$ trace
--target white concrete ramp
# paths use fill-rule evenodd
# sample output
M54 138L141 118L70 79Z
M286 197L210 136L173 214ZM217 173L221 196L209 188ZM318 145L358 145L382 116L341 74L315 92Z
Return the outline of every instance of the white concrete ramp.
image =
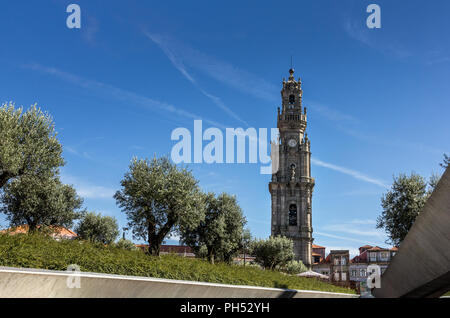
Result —
M93 273L79 273L80 288L76 288L77 277L70 272L0 267L0 297L5 298L19 297L48 298L54 297L65 298L73 297L80 298L108 298L112 297L121 298L350 298L359 297L359 295L314 291L308 291L231 285L195 282L130 276L113 275Z

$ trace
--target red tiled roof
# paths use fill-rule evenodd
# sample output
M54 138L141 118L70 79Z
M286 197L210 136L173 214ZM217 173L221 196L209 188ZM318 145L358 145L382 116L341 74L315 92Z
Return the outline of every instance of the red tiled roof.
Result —
M312 244L312 248L315 248L320 249L318 248L322 249L326 248L318 245Z
M77 237L77 234L69 229L63 227L57 226L50 226L48 227L54 231L51 235L55 237L69 237L73 238ZM29 229L29 225L22 225L20 226L19 226L0 231L0 233L7 233L11 235L28 233ZM40 228L40 226L37 227Z
M321 260L319 264L321 264L330 263L331 261L331 254L327 254L329 255L324 259Z

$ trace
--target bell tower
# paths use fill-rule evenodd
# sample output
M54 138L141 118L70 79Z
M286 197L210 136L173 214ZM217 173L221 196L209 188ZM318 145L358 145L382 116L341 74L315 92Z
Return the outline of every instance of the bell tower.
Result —
M271 198L271 232L273 236L279 235L288 237L293 240L296 260L301 260L309 269L312 264L312 220L311 215L312 193L315 182L311 177L310 148L310 142L306 133L307 119L306 109L302 105L302 91L300 78L295 81L293 68L289 70L290 75L287 82L284 78L281 92L282 108L278 107L277 120L277 126L279 130L278 149L278 160L279 166L278 171L274 172L269 187Z

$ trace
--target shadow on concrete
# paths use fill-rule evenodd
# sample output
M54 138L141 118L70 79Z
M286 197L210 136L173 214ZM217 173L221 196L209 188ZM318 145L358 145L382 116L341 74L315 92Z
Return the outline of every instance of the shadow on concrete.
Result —
M289 289L288 290L288 286L285 284L281 284L277 282L275 282L275 286L273 287L283 289L285 290L277 297L280 298L294 298L297 293L297 291Z

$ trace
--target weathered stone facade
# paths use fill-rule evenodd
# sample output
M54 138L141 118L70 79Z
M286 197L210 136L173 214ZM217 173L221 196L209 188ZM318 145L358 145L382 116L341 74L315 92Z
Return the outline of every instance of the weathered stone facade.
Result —
M311 267L312 241L312 222L311 218L312 210L312 194L315 182L311 175L311 161L310 142L305 132L307 124L306 108L302 107L302 96L301 79L295 80L293 68L291 69L288 81L283 80L283 87L281 91L282 101L282 109L278 108L277 125L280 135L277 143L273 149L278 149L278 160L279 166L278 171L274 172L269 187L272 205L271 224L271 235L281 235L291 238L294 243L294 250L297 260L301 260L306 266Z

